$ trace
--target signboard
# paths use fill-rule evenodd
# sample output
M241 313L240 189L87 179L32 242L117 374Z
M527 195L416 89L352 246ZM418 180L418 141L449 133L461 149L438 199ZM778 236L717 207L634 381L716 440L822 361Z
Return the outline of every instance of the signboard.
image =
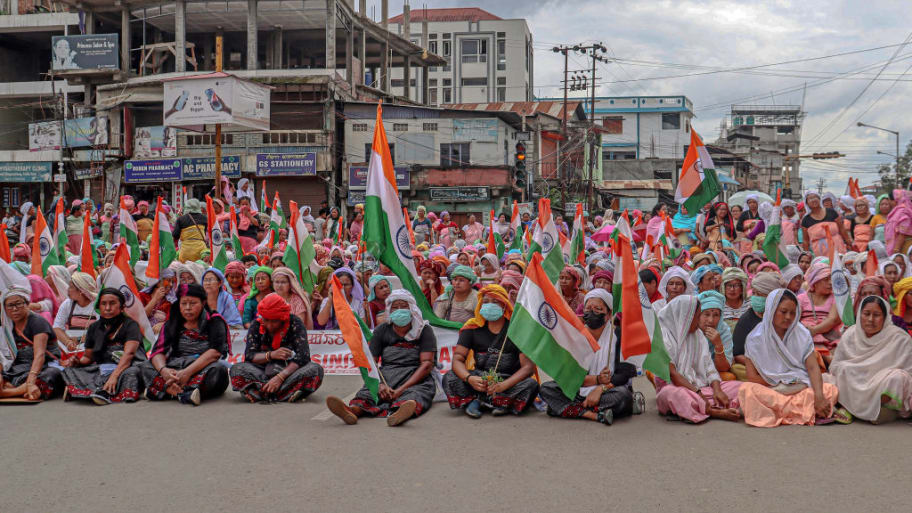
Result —
M316 153L311 152L296 154L271 154L260 153L256 155L256 175L262 177L289 176L312 176L316 175Z
M365 203L366 199L366 191L354 191L350 190L347 199L347 205L352 206Z
M62 70L89 70L106 69L115 70L119 69L119 39L118 34L89 34L91 35L52 36L52 58L51 69L55 71Z
M535 217L533 203L528 202L526 203L518 203L517 208L520 215L521 216L527 212L531 217Z
M228 74L218 72L187 78L164 81L164 126L185 127L201 131L202 125L223 124L223 130L269 130L270 112L270 90L267 86L243 80Z
M61 148L61 125L59 121L48 121L46 122L31 123L28 125L29 139L29 151L58 150Z
M74 169L74 173L75 179L80 180L86 180L102 176L102 167L93 167L95 168L90 168Z
M160 126L148 126L135 128L134 143L134 150L133 157L136 159L151 159L165 157L173 157L177 155L176 147L177 143L176 136L177 132L176 128Z
M570 216L571 218L575 217L577 205L579 205L579 202L567 202L564 206L564 216ZM585 211L585 205L584 208Z
M66 181L66 175L64 174L54 174L53 177L53 182L58 183L65 183Z
M47 182L51 181L52 175L52 162L0 162L0 182Z
M531 141L531 132L526 131L528 132L516 132L515 137L516 135L515 139L520 142L526 142Z
M20 189L17 187L5 187L2 191L2 207L18 207L20 202L19 193L20 195Z
M349 189L360 190L366 189L367 185L368 166L355 166L353 165L349 167ZM407 191L410 187L410 170L409 166L394 166L395 175L398 189Z
M182 159L182 172L183 180L211 180L215 178L215 157L204 157L202 158L188 158ZM240 157L236 156L222 156L222 177L235 178L240 178Z
M498 119L453 119L453 141L497 142L498 136Z
M462 186L458 187L431 187L429 190L430 201L454 202L485 201L490 199L490 187L484 186L477 187Z
M161 182L178 181L182 180L182 164L180 159L166 159L164 160L134 160L126 161L124 165L124 171L125 183Z
M68 119L64 121L64 131L63 146L68 147L106 146L108 143L108 120L106 116L98 116L94 117Z

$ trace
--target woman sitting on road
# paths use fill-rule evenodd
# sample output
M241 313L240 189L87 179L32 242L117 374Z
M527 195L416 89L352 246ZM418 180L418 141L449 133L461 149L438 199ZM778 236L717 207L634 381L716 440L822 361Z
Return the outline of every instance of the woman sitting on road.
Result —
M141 348L142 334L139 324L124 314L125 296L118 289L106 288L101 290L98 301L100 319L89 326L85 336L85 353L81 358L68 360L62 377L66 383L64 399L91 399L96 405L104 405L116 402L134 402L139 399L142 383L139 363L146 360L146 354Z
M272 281L272 277L273 269L266 266L257 266L251 273L253 277L253 284L244 302L243 319L244 327L249 328L253 322L257 314L258 303L268 295L273 292Z
M856 315L858 322L844 333L836 350L828 374L824 375L824 380L837 386L839 393L839 402L851 415L873 423L882 423L895 419L897 415L906 418L912 416L912 339L907 332L893 325L890 321L889 305L882 297L868 296L862 299Z
M464 323L471 319L479 301L478 293L471 287L478 281L478 277L470 267L459 265L450 274L451 287L447 287L445 293L438 297L434 305L434 313L443 320Z
M202 401L222 395L228 386L228 370L220 361L227 355L229 340L228 326L222 317L207 306L207 293L202 286L194 284L182 287L183 293L177 304L180 311L168 319L151 353L151 360L142 363L140 367L146 387L145 397L150 400L176 399L183 404L199 405Z
M378 274L371 277L368 285L369 295L367 299L367 322L370 328L374 329L387 321L386 306L386 299L390 295L392 288L389 278L383 275Z
M226 281L224 276L221 271L214 267L211 267L204 272L202 279L202 287L206 294L205 300L208 311L218 314L229 326L240 328L243 324L239 311L230 293L225 288Z
M42 400L51 398L63 387L59 369L48 366L50 360L57 360L60 354L54 332L49 324L43 317L29 309L30 291L14 285L5 291L2 296L2 325L4 329L0 337L0 359L3 371L0 377L0 398L22 398L28 400Z
M675 266L668 269L662 277L659 283L658 290L663 299L659 299L653 302L652 306L654 311L658 312L669 302L673 299L683 294L692 295L695 293L695 287L686 271L682 267Z
M397 426L426 411L431 407L436 391L436 384L433 376L437 347L435 334L427 321L422 320L422 315L413 296L409 292L400 289L390 293L386 299L389 322L380 325L374 330L370 343L370 350L375 359L382 362L379 369L382 379L379 389L379 401L375 402L370 391L363 386L347 406L338 397L329 396L326 401L328 408L347 424L355 424L361 416L386 417L388 426Z
M312 331L313 327L313 319L311 311L311 304L309 298L302 288L294 272L289 268L283 265L277 268L273 271L272 278L273 285L275 292L289 304L292 314L297 316L303 321L306 328Z
M53 324L54 332L58 340L68 346L70 350L75 350L79 342L67 335L65 330L85 330L97 317L95 310L95 301L97 297L97 282L92 276L86 273L75 271L72 276L67 292L68 296L62 303Z
M842 323L837 311L833 306L835 301L831 279L830 265L819 263L811 266L805 275L805 279L808 285L808 291L797 295L800 308L800 321L809 331L813 338L815 348L821 355L827 365L831 359L831 355L838 343L841 333Z
M257 316L250 325L246 338L245 361L232 366L230 370L232 388L251 402L295 402L313 393L321 384L324 370L321 366L311 361L306 328L300 318L291 314L289 305L277 294L271 292L258 303Z
M723 273L722 268L717 264L711 264L702 266L694 270L691 277L691 280L697 288L697 293L713 290L717 290L719 282Z
M811 334L798 320L801 314L798 299L793 293L785 289L777 289L767 296L763 320L748 336L745 347L747 383L742 384L738 396L746 423L758 427L773 427L783 424L802 424L829 423L838 392L834 385L823 382Z
M531 377L536 367L506 336L513 308L504 289L497 285L488 285L479 292L479 298L474 317L462 327L454 353L452 371L446 374L442 384L452 410L464 408L467 415L476 419L482 417L482 408L492 409L492 415L520 414L531 406L539 390L539 384ZM474 352L474 370L469 370L466 365L470 351Z
M614 329L608 324L611 306L613 302L612 295L601 288L596 288L585 295L582 319L588 331L597 342L600 348L590 362L588 375L584 378L582 386L573 400L568 399L555 381L544 382L539 393L547 406L547 415L569 418L582 418L611 425L613 421L631 414L642 414L645 410L645 399L642 393L633 391L632 380L638 372L633 364L621 361L620 348L620 328Z
M699 298L692 296L681 296L672 301L658 314L664 343L671 361L669 365L671 383L665 383L660 377L655 378L657 392L656 399L657 408L661 414L694 423L700 423L711 417L734 421L741 419L737 397L740 381L722 381L710 353L710 344L699 328L701 311Z
M722 287L725 298L722 313L722 319L731 331L733 330L740 319L748 310L750 307L748 296L748 276L744 271L736 267L730 267L725 269L722 275Z
M731 372L731 366L734 361L732 336L729 327L722 319L722 312L725 297L715 291L705 291L698 294L701 310L699 328L709 342L709 348L713 353L712 357L714 365L723 381L737 380L736 375Z
M356 276L354 271L347 267L341 267L332 273L339 279L346 297L346 302L348 302L353 312L363 319L365 315L364 304L364 293L361 284L357 281ZM316 319L316 325L323 327L323 329L338 329L338 324L332 300L333 290L331 287L327 296L322 301L319 312Z

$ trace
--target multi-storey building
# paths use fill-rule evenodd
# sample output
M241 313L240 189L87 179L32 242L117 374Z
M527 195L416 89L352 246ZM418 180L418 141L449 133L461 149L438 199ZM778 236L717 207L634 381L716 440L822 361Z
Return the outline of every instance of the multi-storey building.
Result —
M410 94L431 105L467 103L514 102L532 101L533 92L533 38L525 19L503 19L480 8L411 9L406 5L403 14L390 18L390 31L447 59L446 65L428 67L428 98L420 97L421 70L408 77ZM393 70L393 92L404 95L406 79L401 70Z

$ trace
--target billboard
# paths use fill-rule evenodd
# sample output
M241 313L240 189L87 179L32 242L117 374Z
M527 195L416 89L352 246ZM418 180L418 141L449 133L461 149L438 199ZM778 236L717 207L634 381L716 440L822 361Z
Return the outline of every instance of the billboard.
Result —
M296 154L265 154L261 153L256 155L256 172L257 176L265 177L278 176L314 176L316 173L316 153L311 152Z
M117 70L119 66L119 53L118 34L92 34L88 35L52 36L52 58L51 69L55 71L66 70L91 70L104 69Z
M205 125L223 124L223 130L269 130L270 110L270 89L266 86L252 82L245 81L224 73L213 73L194 77L165 81L163 105L165 126L180 127L201 131Z
M359 190L366 189L367 185L368 166L357 166L353 165L349 167L349 190ZM396 178L397 188L401 190L408 190L410 187L410 170L409 166L394 166L394 170Z
M48 121L46 122L31 123L28 125L29 139L29 151L58 150L61 148L61 125L59 121Z
M124 163L124 179L126 183L134 183L163 182L180 181L182 178L182 163L180 159L165 159L163 160L129 160Z
M176 149L177 143L176 135L178 131L174 128L161 126L149 126L145 127L136 127L134 137L134 148L133 157L137 159L151 159L163 157L174 157L177 153Z
M63 146L68 147L108 146L108 120L106 116L97 116L93 117L69 119L64 120L64 133Z

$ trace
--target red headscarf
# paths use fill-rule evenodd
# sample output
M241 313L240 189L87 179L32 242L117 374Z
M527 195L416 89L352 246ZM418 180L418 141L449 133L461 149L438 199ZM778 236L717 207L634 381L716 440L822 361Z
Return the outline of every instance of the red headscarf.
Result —
M275 350L281 346L281 342L288 330L291 311L290 307L286 301L280 296L274 292L267 295L264 299L260 301L257 307L257 321L259 321L259 333L265 335L266 331L263 320L284 320L282 328L278 332L273 334L272 345L272 349Z

